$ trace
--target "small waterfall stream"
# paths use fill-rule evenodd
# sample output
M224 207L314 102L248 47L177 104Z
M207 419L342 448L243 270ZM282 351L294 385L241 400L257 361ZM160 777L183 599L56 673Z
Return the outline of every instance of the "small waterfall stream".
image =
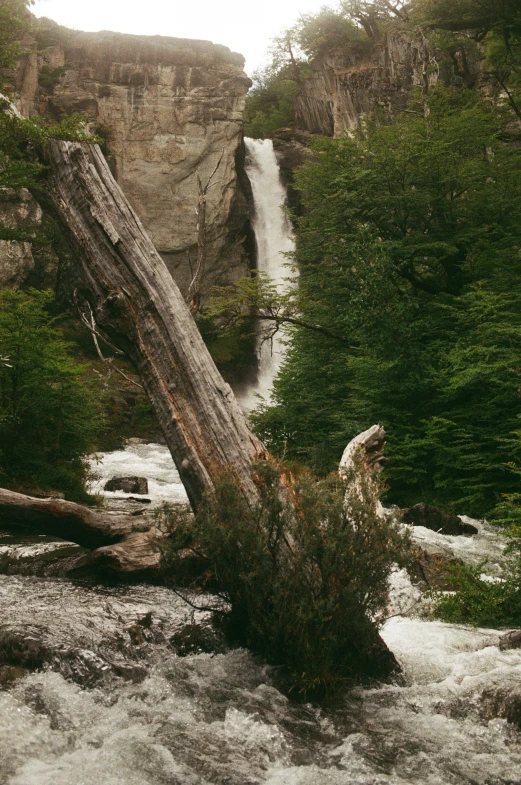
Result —
M246 171L251 183L254 200L253 228L255 233L257 253L257 269L277 285L277 289L283 292L291 275L286 255L294 250L294 240L291 224L283 208L287 197L285 188L281 181L279 167L271 139L257 140L246 138L245 142L247 152ZM284 334L280 330L271 339L263 342L260 333L257 344L259 366L257 382L239 395L240 404L249 411L257 405L260 399L269 400L273 382L282 363L284 352Z

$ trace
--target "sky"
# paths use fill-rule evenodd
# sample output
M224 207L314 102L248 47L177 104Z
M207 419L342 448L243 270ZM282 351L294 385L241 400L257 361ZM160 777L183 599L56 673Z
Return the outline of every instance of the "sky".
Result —
M335 6L337 2L324 0L222 0L37 0L32 9L36 16L46 16L67 27L87 31L109 30L118 32L149 35L160 35L208 40L225 45L246 57L246 70L250 74L265 63L267 50L273 37L285 28L292 26L302 14L318 11L323 5Z

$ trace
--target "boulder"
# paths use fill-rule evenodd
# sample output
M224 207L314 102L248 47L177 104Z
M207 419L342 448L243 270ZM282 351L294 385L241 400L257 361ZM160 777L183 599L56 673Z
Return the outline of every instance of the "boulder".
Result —
M145 495L148 494L148 481L145 477L131 476L115 476L104 485L104 490L113 492L116 491L122 491L126 493Z
M402 511L402 518L403 522L414 526L421 526L440 533L444 535L467 536L478 534L478 529L470 524L465 523L457 516L445 512L433 506L423 503L419 503L410 508Z
M35 264L32 252L32 245L28 242L22 242L6 240L0 240L0 287L8 287L15 290L19 288L34 268Z
M499 640L499 646L500 650L517 649L521 649L521 630L513 630L501 636Z
M481 713L484 718L488 720L499 717L521 728L521 689L518 685L511 688L495 688L485 691L481 697L480 703Z

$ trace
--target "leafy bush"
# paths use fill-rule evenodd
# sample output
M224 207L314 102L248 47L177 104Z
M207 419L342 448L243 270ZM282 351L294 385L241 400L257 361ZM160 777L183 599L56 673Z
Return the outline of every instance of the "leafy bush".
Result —
M9 487L20 489L58 489L77 499L84 499L87 467L83 457L92 447L99 420L95 393L88 381L85 367L74 362L68 355L68 347L47 310L52 298L52 294L33 290L29 293L0 290L0 438L0 481Z
M14 67L18 58L22 53L22 49L19 42L23 35L29 27L29 19L28 6L32 5L33 0L3 0L0 4L0 69L10 69ZM2 85L4 73L0 78L0 85Z
M514 559L510 564L504 580L496 582L482 578L484 564L476 566L460 565L451 568L451 580L457 591L453 594L438 595L434 615L446 622L469 624L485 627L499 628L517 627L521 625L521 563Z
M290 68L286 66L277 71L264 73L257 72L253 77L254 85L247 97L244 118L244 128L245 136L253 138L269 138L275 130L284 127L293 127L295 123L295 104L296 85Z
M232 476L224 475L212 496L207 498L196 518L172 510L169 515L174 543L166 561L169 574L177 578L183 573L187 546L200 556L205 567L192 585L195 589L216 591L231 607L224 615L228 632L238 641L264 656L271 664L282 665L290 692L305 695L316 695L333 691L348 680L359 676L387 676L394 660L379 638L376 619L386 606L388 573L393 562L402 561L405 548L404 535L391 523L380 520L376 512L377 495L370 481L361 479L358 492L354 488L352 476L342 479L335 475L321 482L305 474L287 488L293 504L289 505L281 492L279 471L270 463L258 463L254 476L260 495L259 503L250 507Z

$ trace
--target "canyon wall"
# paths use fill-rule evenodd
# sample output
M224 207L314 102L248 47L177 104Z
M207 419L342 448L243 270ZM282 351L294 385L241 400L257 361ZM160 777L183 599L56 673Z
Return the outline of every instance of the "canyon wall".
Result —
M86 33L68 30L41 19L35 33L24 41L25 53L14 78L13 95L16 105L25 116L39 114L52 121L77 112L87 118L89 129L103 137L106 156L115 176L183 292L187 293L197 256L197 175L205 186L219 162L207 200L207 262L202 285L206 295L213 284L226 284L247 273L249 260L244 241L248 233L249 208L238 179L236 164L242 148L242 113L250 81L244 73L242 56L211 42L162 37L133 36L108 32Z
M425 90L441 81L445 83L474 85L479 77L479 60L469 61L464 52L439 53L418 29L401 31L397 30L387 32L384 41L373 46L370 55L350 49L335 49L315 59L312 65L314 74L304 82L302 89L296 98L296 116L298 128L309 132L338 137L355 127L361 117L377 110L389 119L405 108L415 87Z

